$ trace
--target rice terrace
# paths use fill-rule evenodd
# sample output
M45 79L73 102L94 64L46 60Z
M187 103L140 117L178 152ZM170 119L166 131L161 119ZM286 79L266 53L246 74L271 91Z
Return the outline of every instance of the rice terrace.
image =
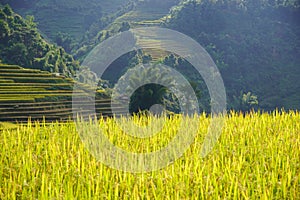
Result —
M45 0L2 0L0 6L0 199L162 199L300 199L300 45L300 1L228 0L68 0L63 1Z

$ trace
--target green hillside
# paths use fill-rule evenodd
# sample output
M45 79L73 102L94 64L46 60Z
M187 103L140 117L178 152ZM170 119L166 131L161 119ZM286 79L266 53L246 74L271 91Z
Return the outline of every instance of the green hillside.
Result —
M9 5L4 7L0 7L0 59L3 63L14 64L27 68L39 69L44 71L48 71L54 73L60 73L71 78L75 73L75 71L79 69L79 63L73 59L73 56L65 52L63 48L54 45L46 41L40 34L32 17L23 18L19 15L13 12Z
M172 6L176 6L179 1L180 0L167 0L163 1L155 0L145 0L138 3L137 3L135 7L129 12L117 18L114 22L115 23L119 23L128 22L131 26L133 28L141 26L159 26L162 21L161 20L164 16L168 14Z
M214 1L205 0L201 1L183 1L176 6L172 7L176 1L170 1L163 6L160 1L141 1L133 9L116 19L112 24L92 38L88 38L74 56L80 60L96 45L105 39L121 31L143 26L160 26L177 30L190 36L201 44L210 54L220 70L225 83L228 100L228 108L246 111L252 108L270 110L283 107L287 109L299 109L300 78L298 80L300 57L300 26L299 22L300 12L297 2L291 1L279 2L271 1L267 3L261 0L253 1ZM171 61L168 53L159 50L159 41L144 41L139 41L145 43L152 49L143 50L145 54L151 55L153 61L162 61L169 64L187 76L192 82L196 81L199 89L205 90L205 85L199 76L195 78L195 73L189 64L173 57ZM124 58L122 62L113 63L119 66L110 66L117 70L116 74L131 65ZM203 91L205 101L209 101L208 91ZM205 110L210 110L207 105ZM171 7L171 11L167 14Z
M79 48L73 54L75 58L81 61L88 54L91 49L104 40L120 32L125 31L131 28L143 27L148 26L161 26L163 19L169 12L173 6L177 5L180 0L167 0L163 1L155 0L140 0L132 4L128 7L123 7L123 12L119 12L111 21L105 28L101 29L101 27L95 27L94 34L87 34L78 46Z
M121 7L129 1L127 0L66 0L62 1L50 0L4 0L0 2L3 4L9 4L16 12L21 14L24 18L27 15L33 15L38 23L38 27L41 31L41 32L54 41L56 37L58 32L66 33L70 35L73 39L79 40L83 36L90 25L94 23L100 18L113 13L117 11Z
M299 4L294 1L277 2L273 1L266 2L262 1L217 1L214 3L207 0L203 0L201 3L196 1L188 1L173 9L165 22L166 27L180 31L190 36L199 42L211 55L220 70L225 83L226 90L228 97L229 108L240 109L242 110L247 109L242 106L239 99L243 98L243 94L250 92L258 97L259 108L267 110L271 110L283 107L287 109L300 109L300 81L299 77L300 71L300 22L299 24L300 13ZM175 64L174 67L187 71L184 65Z
M99 1L82 2L76 1L69 2L43 1L24 1L21 2L9 1L17 10L29 12L37 8L45 10L43 19L49 18L45 23L36 17L38 22L48 27L48 23L62 27L54 29L57 34L59 29L64 29L66 34L62 33L57 41L69 51L72 51L76 60L62 48L46 42L39 33L32 18L24 19L7 8L1 10L1 29L4 34L0 35L1 45L0 59L3 63L16 64L26 68L32 68L62 74L68 77L72 77L79 64L93 48L104 40L118 33L132 28L148 26L158 26L174 29L186 34L199 42L210 54L221 72L225 84L228 100L228 108L245 111L253 108L257 109L270 110L283 107L287 109L299 109L300 95L300 83L298 78L300 58L300 27L299 20L300 14L298 1L265 1L261 0L253 1L248 0L244 1L212 1L208 0L196 1L183 1L175 0L161 1L155 0L102 2L101 6ZM159 50L160 42L158 38L156 41L138 40L138 42L146 44L150 49L124 55L113 63L108 70L107 77L113 83L129 68L140 62L148 61L161 62L175 68L188 78L202 94L201 98L205 103L205 111L209 110L209 94L203 81L193 70L189 63L180 58ZM91 14L94 20L91 24L87 22L83 23L88 27L82 32L77 18L84 19L79 13ZM69 38L68 34L72 34L72 30L83 36L82 40L75 43ZM95 14L92 10L98 7L102 14ZM70 9L76 17L66 17ZM46 9L57 14L51 18ZM73 21L65 22L57 18L65 18ZM53 37L50 31L47 35ZM79 35L73 37L79 39Z
M25 69L16 65L12 65L0 64L0 121L27 121L30 116L31 119L62 120L66 120L72 117L72 96L76 95L80 96L85 95L85 90L91 90L88 85L77 83L81 88L75 91L73 87L75 83L73 79L60 75L38 70L29 69ZM97 112L102 115L111 115L110 100L107 94L103 91L99 90L96 94L96 98Z

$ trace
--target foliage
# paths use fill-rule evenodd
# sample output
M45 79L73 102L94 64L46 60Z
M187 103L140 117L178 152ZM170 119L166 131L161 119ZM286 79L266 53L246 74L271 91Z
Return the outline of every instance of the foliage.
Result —
M237 96L234 96L234 100L232 104L232 108L234 108L236 110L244 112L248 111L252 109L257 109L258 107L258 101L257 96L256 96L250 93L252 92L244 93L241 92L240 96L236 97Z
M268 1L258 0L240 1L222 0L212 1L208 0L198 1L183 1L179 6L173 8L169 16L165 18L165 27L171 28L177 30L186 34L197 40L210 54L220 70L224 80L229 103L231 108L240 109L240 103L233 105L236 102L242 101L242 96L239 96L241 92L249 91L259 98L259 108L267 110L272 110L278 107L284 107L287 109L299 109L299 101L300 85L299 78L294 74L299 74L300 52L300 25L298 20L300 15L300 11L297 1ZM241 98L239 101L234 100L238 97Z
M62 1L52 0L2 0L0 4L9 4L16 12L20 14L24 17L27 15L34 15L38 22L39 22L38 27L41 31L47 35L51 40L55 40L57 32L62 32L63 34L67 34L71 36L73 40L80 41L86 32L91 26L97 22L97 20L108 15L110 13L116 12L121 5L126 4L127 0L66 0Z
M73 39L69 34L60 32L55 36L55 43L59 46L63 47L66 52L71 53L72 49L73 49L74 41Z
M166 71L162 70L158 67L159 68L153 68L150 66L144 65L136 68L130 69L120 78L115 89L116 97L120 99L124 98L124 92L130 100L129 109L130 113L137 113L140 111L149 110L154 105L158 104L162 104L165 109L172 111L176 108L171 105L175 103L173 99L167 98L171 92L163 85L174 85L172 78L168 76ZM166 83L164 84L157 84L160 83Z
M164 58L162 62L167 66L173 68L179 72L188 80L194 91L198 99L199 105L199 109L203 112L210 112L210 101L209 92L205 83L203 79L200 74L196 71L192 65L184 59L173 54L170 54Z
M82 61L92 48L104 40L122 31L141 26L158 26L162 22L162 26L180 31L190 36L199 42L210 54L220 70L225 83L228 100L228 108L234 108L238 110L245 110L256 108L267 110L283 107L287 109L299 109L300 78L298 79L300 58L300 48L299 1L289 0L196 0L138 1L114 0L115 3L104 1L71 1L60 2L52 0L17 1L13 0L4 2L8 2L21 12L34 14L40 23L39 28L50 25L52 32L44 32L69 52L72 52L77 60ZM9 59L0 57L5 62L14 60L26 67L36 66L40 69L58 72L64 72L66 68L74 68L75 61L68 57L61 56L59 51L49 45L41 46L37 52L45 52L31 61L19 55L32 56L32 48L28 48L28 45L39 44L39 41L31 44L20 42L14 39L7 49L1 50L1 54L9 54ZM209 112L209 94L202 78L196 75L189 63L182 59L162 55L160 60L178 70L187 77L200 97L200 109ZM144 56L145 62L154 61L158 59L150 55L137 55L136 52L132 52L115 61L106 72L104 77L113 84L124 74L127 69L135 65ZM15 15L8 8L0 14L0 29L1 47L4 40L16 33L10 26L6 15ZM258 105L243 105L243 94L249 93L257 97ZM27 18L25 23L35 31L37 26L33 23L33 18ZM84 33L79 21L86 18ZM168 11L171 6L178 3L168 15L161 19ZM81 36L76 36L72 33L76 28ZM73 22L66 22L55 17L63 19L72 19ZM33 34L24 32L25 36L30 38ZM14 23L21 23L17 16ZM59 14L52 17L53 10ZM12 54L17 51L17 55ZM98 9L99 13L94 12Z
M63 48L54 46L45 41L38 31L32 17L28 17L24 19L20 16L14 13L8 5L0 9L0 27L1 31L0 40L0 58L3 63L16 64L28 68L39 69L51 72L55 72L63 74L67 76L72 76L79 67L79 63L75 61L71 55L67 54Z

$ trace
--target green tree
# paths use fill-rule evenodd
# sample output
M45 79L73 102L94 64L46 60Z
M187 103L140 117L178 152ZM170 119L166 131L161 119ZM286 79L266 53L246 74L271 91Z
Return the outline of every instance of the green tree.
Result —
M234 105L232 106L235 110L244 111L242 112L250 111L252 109L257 109L259 104L258 99L258 97L250 92L245 93L241 92L239 97L234 96Z
M165 86L155 83L164 83L164 85L174 85L172 77L168 76L167 72L158 67L159 68L153 68L149 66L140 66L137 71L136 68L130 69L127 72L127 73L120 78L118 84L117 91L115 91L117 95L117 99L119 98L121 99L124 92L128 95L132 95L129 97L125 97L130 99L129 111L132 113L137 113L141 111L149 110L153 105L158 104L162 104L166 109L170 109L174 108L169 99L168 99L170 92ZM129 92L133 92L133 94L129 94ZM131 90L135 89L135 91Z
M37 30L36 25L32 16L27 16L25 20L20 16L14 13L9 6L5 6L4 8L0 8L0 42L1 40L0 49L0 59L5 63L11 64L15 64L19 65L23 67L45 70L52 72L58 72L62 73L67 76L71 76L74 74L75 70L79 68L79 63L74 60L72 56L66 53L64 49L51 44L44 40Z
M120 27L119 32L123 32L129 30L130 28L130 24L127 22L122 22L121 29Z
M70 35L66 33L59 32L59 34L58 32L55 38L55 43L59 46L63 47L66 51L66 52L71 53L72 50L74 45L74 41Z
M6 40L10 33L10 30L8 25L5 21L0 19L0 34L1 32L0 37L0 41L5 42L7 42L7 40Z
M4 6L3 11L7 16L12 16L13 14L13 12L10 6L8 4Z
M22 66L28 66L28 59L27 61L26 57L28 54L28 52L26 46L22 43L14 43L14 44L10 46L7 50L7 55L6 60L10 63L15 63L13 62L20 64Z

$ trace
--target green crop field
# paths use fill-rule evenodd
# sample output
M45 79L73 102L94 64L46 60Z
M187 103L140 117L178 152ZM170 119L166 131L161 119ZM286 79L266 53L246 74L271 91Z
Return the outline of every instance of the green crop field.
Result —
M73 122L61 123L29 122L25 124L0 124L0 161L0 199L298 199L300 195L300 112L281 112L277 111L269 114L263 113L238 114L233 112L226 117L226 123L217 144L207 157L203 158L199 156L204 137L211 119L204 115L194 116L199 124L199 129L190 129L197 132L194 142L182 157L165 168L160 170L147 173L128 173L113 169L97 161L89 152L81 141ZM131 152L147 152L164 147L175 136L179 122L182 120L188 123L191 118L178 115L170 118L164 118L165 126L160 133L151 138L141 139L133 138L125 134L116 126L113 118L101 119L94 125L102 127L106 136L114 145ZM136 124L143 126L148 123L164 120L160 118L155 120L151 117L133 117Z
M51 121L56 120L60 120L64 121L68 119L72 116L72 96L79 96L91 90L90 86L81 83L77 83L77 90L73 90L74 80L60 75L54 74L44 71L32 69L25 69L16 65L12 65L0 64L0 121L27 121L29 117L35 120L45 119ZM110 114L110 106L106 103L111 101L104 95L103 100L99 99L97 101L97 111L101 111L103 115ZM101 91L97 91L97 94L102 94ZM45 118L44 115L48 115Z

